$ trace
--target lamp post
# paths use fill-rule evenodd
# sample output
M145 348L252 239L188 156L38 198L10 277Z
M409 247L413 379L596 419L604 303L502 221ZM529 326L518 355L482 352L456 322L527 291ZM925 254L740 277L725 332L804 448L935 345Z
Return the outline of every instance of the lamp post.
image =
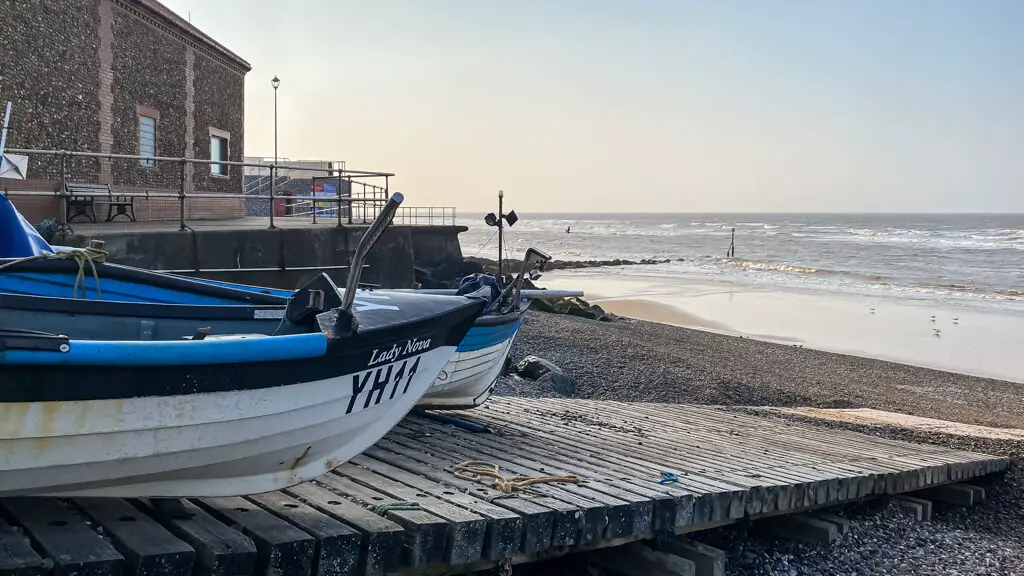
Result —
M280 84L280 80L276 75L271 79L271 84L274 90L274 162L270 170L270 207L269 216L270 220L269 225L269 229L276 229L274 221L275 202L274 197L274 191L278 160L277 125L277 91Z
M274 164L276 165L278 161L277 122L277 91L280 84L280 79L275 75L271 81L271 84L274 90Z

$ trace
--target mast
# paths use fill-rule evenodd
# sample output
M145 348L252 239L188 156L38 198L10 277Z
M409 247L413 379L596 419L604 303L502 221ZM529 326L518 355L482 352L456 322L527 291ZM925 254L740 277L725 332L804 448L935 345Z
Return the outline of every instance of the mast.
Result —
M502 251L503 247L503 221L504 217L503 210L503 190L499 190L498 197L499 206L497 223L498 227L498 271L499 279L503 274L503 255Z

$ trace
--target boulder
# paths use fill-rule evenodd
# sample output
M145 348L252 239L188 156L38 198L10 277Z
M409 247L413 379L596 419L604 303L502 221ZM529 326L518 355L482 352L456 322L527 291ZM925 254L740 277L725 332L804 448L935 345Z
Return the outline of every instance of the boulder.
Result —
M575 382L570 376L566 374L556 365L548 360L530 355L522 359L516 367L516 371L520 376L550 387L552 391L561 396L572 396L575 391Z
M575 389L575 382L571 377L561 372L556 372L552 371L545 374L537 380L537 384L550 387L552 391L560 396L567 397L573 396Z
M516 367L516 372L521 376L528 379L535 380L539 379L543 375L553 371L561 372L560 368L550 361L533 355L528 355L519 362Z

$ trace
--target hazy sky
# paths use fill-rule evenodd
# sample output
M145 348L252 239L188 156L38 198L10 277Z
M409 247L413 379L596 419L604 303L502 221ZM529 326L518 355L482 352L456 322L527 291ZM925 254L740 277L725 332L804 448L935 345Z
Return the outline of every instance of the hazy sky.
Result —
M273 156L273 74L279 75L279 151L283 157L347 160L349 168L396 172L393 189L405 192L409 205L454 205L465 211L489 210L500 187L511 206L521 211L912 211L1024 211L1024 2L1017 0L886 0L864 1L792 0L509 0L161 0L253 64L246 81L246 154Z

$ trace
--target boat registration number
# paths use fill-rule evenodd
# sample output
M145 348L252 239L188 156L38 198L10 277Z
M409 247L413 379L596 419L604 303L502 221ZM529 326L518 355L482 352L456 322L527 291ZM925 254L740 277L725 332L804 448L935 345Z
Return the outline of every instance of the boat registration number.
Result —
M398 395L403 395L407 393L411 382L417 371L420 363L420 357L406 359L399 363L394 363L374 368L352 375L352 393L347 407L346 414L350 414L379 404L385 400L392 400Z

